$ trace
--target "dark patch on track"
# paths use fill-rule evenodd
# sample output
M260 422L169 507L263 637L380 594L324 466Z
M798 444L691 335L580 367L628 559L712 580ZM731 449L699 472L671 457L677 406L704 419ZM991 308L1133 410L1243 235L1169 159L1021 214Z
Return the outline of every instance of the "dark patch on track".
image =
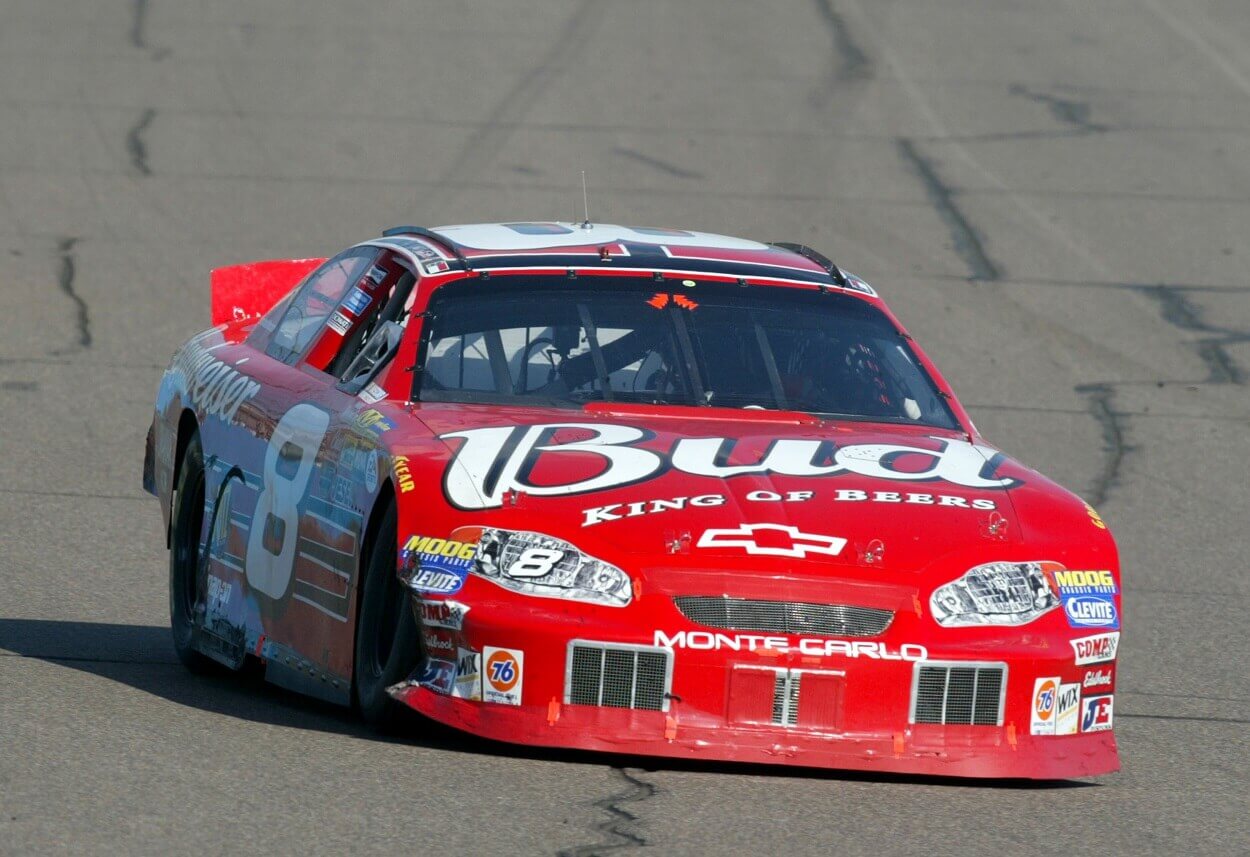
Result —
M132 166L143 176L148 176L152 175L148 160L148 150L142 135L148 130L156 115L156 110L149 108L143 112L135 125L128 131L126 139L126 146Z
M1077 385L1076 392L1087 397L1091 414L1102 430L1104 442L1104 461L1102 469L1096 476L1088 498L1090 504L1097 507L1105 503L1112 488L1118 484L1123 460L1127 452L1133 449L1126 442L1122 415L1113 409L1114 390L1110 384Z
M924 184L930 202L950 231L955 251L969 268L969 281L996 281L1003 276L999 265L990 258L978 231L960 209L955 199L955 191L942 180L932 163L918 152L913 140L900 138L895 142L900 155L920 178Z
M649 844L636 828L638 816L623 808L620 804L638 803L654 797L659 790L655 785L636 778L621 768L613 767L612 772L625 783L625 788L603 799L595 801L593 805L606 811L610 817L595 828L606 836L603 842L580 846L558 852L559 857L587 857L630 848L642 848Z
M701 173L685 169L625 147L617 147L612 151L616 154L650 167L668 176L686 179L700 179L704 177Z
M1101 133L1107 131L1108 127L1090 120L1090 107L1088 102L1062 98L1041 92L1035 92L1020 84L1013 84L1009 89L1010 94L1023 97L1046 106L1056 120L1072 127L1083 133Z

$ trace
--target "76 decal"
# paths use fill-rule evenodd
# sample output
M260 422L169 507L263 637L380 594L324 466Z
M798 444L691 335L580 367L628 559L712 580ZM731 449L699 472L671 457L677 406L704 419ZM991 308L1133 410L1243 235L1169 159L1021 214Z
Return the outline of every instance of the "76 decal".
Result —
M483 701L511 705L520 705L523 682L523 651L486 646L483 651Z

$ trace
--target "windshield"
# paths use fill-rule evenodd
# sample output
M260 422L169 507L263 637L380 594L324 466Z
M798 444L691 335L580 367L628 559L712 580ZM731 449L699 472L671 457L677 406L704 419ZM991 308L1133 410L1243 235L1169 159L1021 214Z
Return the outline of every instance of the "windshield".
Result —
M446 285L436 292L429 309L418 390L420 400L578 405L590 401L603 401L803 411L819 415L957 428L956 420L905 340L885 315L865 301L845 294L770 287L742 288L726 284L603 278L508 277L494 282L471 281Z

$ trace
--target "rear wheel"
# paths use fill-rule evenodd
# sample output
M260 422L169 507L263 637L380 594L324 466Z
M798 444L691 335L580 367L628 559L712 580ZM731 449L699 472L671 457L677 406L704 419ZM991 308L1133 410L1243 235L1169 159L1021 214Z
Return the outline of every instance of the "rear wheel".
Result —
M194 614L199 594L200 549L205 507L205 476L202 448L197 430L189 441L185 450L175 497L171 537L169 583L171 631L176 654L187 668L196 672L204 672L213 668L215 663L192 647Z
M374 540L361 589L355 651L355 702L364 720L373 729L384 731L394 726L403 708L386 693L387 687L403 680L411 674L419 659L417 626L409 601L409 595L396 574L397 536L397 514L393 503L385 514Z

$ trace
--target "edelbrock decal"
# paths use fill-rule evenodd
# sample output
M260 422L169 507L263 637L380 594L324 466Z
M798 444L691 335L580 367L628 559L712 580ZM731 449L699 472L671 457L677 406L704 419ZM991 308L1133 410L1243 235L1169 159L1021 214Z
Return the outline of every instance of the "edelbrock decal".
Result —
M1003 489L1019 483L1014 478L993 476L998 454L965 441L935 438L937 449L890 444L852 444L839 447L831 441L781 438L773 441L756 464L726 465L737 441L726 438L679 438L667 455L632 445L653 437L649 432L630 426L588 423L554 423L528 426L485 427L442 434L441 440L463 440L444 473L444 492L451 503L461 509L499 508L512 491L537 496L560 496L606 490L655 478L669 468L691 475L723 478L751 474L776 474L799 477L823 477L851 473L866 477L902 481L942 481L970 488ZM599 457L605 466L596 476L562 484L533 485L527 478L545 452L580 453ZM916 471L894 469L894 463L902 456L924 456L928 465ZM588 432L591 438L554 444L554 436L561 430Z

